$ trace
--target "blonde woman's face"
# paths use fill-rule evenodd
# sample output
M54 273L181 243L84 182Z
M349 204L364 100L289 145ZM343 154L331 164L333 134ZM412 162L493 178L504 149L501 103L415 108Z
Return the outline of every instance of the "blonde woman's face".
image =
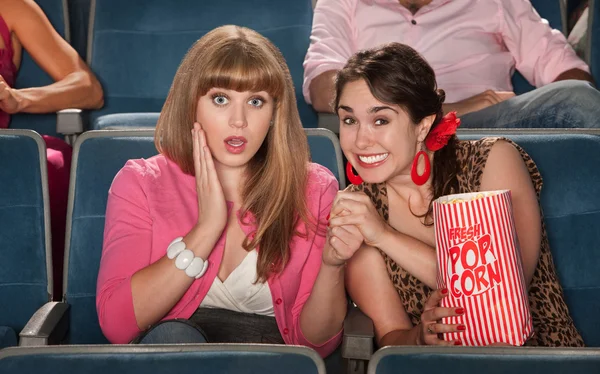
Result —
M267 92L238 92L233 90L217 88L213 88L198 100L196 119L201 125L207 137L207 143L216 163L231 167L238 167L246 165L256 153L262 144L268 132L273 115L274 104L273 99Z

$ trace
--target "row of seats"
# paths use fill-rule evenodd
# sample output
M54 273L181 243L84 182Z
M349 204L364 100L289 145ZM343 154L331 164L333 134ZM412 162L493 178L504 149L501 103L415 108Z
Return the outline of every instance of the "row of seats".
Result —
M307 128L317 127L317 114L304 100L302 95L303 61L309 45L313 12L311 0L252 0L231 0L216 2L204 2L185 0L162 1L158 0L132 0L125 2L118 0L92 0L89 4L89 26L86 61L103 85L105 102L103 109L88 112L89 126L82 129L97 128L94 124L99 117L112 113L145 112L157 112L161 110L176 71L184 55L194 42L212 29L225 24L233 24L252 28L268 38L279 47L290 69L296 91L297 102L301 119ZM70 41L66 0L36 0L48 15L52 23L60 34ZM56 135L56 117L48 115L15 115L11 128L33 129L43 134ZM29 76L26 86L34 86L44 82L39 70L23 65L18 76ZM87 1L75 1L72 6L87 6ZM81 10L76 13L79 20L86 10ZM18 83L17 87L26 87Z
M104 108L85 114L90 123L78 131L103 128L102 116L117 113L155 113L160 111L179 63L191 44L212 29L227 23L250 27L272 40L281 50L289 66L295 87L298 107L304 128L318 127L317 113L304 100L301 92L303 77L303 60L309 45L313 13L312 0L226 0L215 2L184 0L161 1L157 0L70 0L68 7L67 0L36 0L46 13L57 31L69 41L75 36L74 45L81 51L86 48L86 60L103 85L105 96ZM56 118L52 115L19 114L14 116L11 127L35 130L43 134L56 135ZM50 78L38 68L26 53L16 84L18 88L44 85L50 83ZM551 26L564 31L565 18L561 0L532 0L533 5L544 18L548 19ZM156 124L149 117L128 115L126 123L136 127L152 127ZM533 87L517 72L513 77L515 93L528 92ZM592 49L591 53L595 76L599 78L600 52ZM600 13L600 6L593 5L597 0L592 0L593 13ZM593 29L598 30L600 22L593 22ZM591 40L590 45L598 44L596 40Z
M0 346L16 345L16 335L20 332L20 345L71 344L108 344L99 327L95 306L96 279L100 261L107 193L114 176L129 158L152 157L156 152L153 141L153 130L105 131L90 131L78 138L74 150L69 198L64 266L64 292L61 302L52 302L52 273L49 268L52 263L48 227L48 200L43 143L41 137L32 131L14 130L0 130L0 191L0 261L2 268L0 275L0 300L10 300L12 307L0 309ZM460 132L461 139L472 139L484 136L507 136L523 146L536 162L545 180L541 200L556 268L573 318L588 346L600 347L600 327L595 320L600 307L600 253L596 244L600 241L600 198L591 186L600 184L600 171L591 160L600 159L600 131L502 130L464 130ZM365 367L373 352L373 323L356 309L352 309L346 322L341 354L356 368ZM313 160L327 167L337 176L343 189L344 180L339 143L334 134L324 129L306 129Z
M44 374L69 373L104 374L108 372L115 374L143 373L150 374L169 374L173 373L186 374L208 373L215 374L236 373L259 374L281 373L290 374L326 374L324 362L314 350L304 347L275 345L217 344L187 344L183 345L121 346L114 345L45 347L9 348L0 351L0 374Z
M0 215L0 261L3 271L0 277L0 300L14 300L17 307L0 310L0 325L11 329L13 335L21 331L29 319L38 308L52 299L52 272L48 269L52 262L50 245L49 218L46 165L43 139L32 130L0 130L0 157L3 161L0 167ZM69 197L64 262L64 293L61 298L67 301L70 308L69 336L68 342L78 344L107 343L99 328L95 307L96 278L99 266L103 239L104 221L108 191L114 177L128 159L153 157L157 152L153 142L154 130L140 131L89 131L80 137L74 148L71 183ZM324 129L306 129L313 160L329 168L338 177L341 187L345 187L341 154L338 141L334 134ZM45 310L52 315L67 309L55 304L48 304ZM47 338L51 341L62 342L63 336L52 335Z
M277 373L294 374L326 374L324 362L314 351L303 347L268 345L219 345L203 344L198 345L142 346L68 346L58 347L10 348L0 351L0 374L41 374L63 372L72 372L94 374L103 374L109 371L114 374L142 372L146 374L169 374L175 372L182 374L211 373L217 374L226 373L267 374ZM590 349L569 349L477 348L427 347L386 347L377 352L369 364L368 374L437 374L442 367L445 373L476 374L502 374L516 371L530 374L575 373L597 373L600 366L600 351Z

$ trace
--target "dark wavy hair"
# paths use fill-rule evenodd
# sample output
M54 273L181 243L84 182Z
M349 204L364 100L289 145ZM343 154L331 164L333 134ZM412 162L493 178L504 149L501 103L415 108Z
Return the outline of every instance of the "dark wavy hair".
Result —
M412 123L417 125L426 117L432 115L436 116L430 130L434 129L440 122L443 116L442 105L445 99L444 90L438 89L433 69L419 53L409 46L399 43L390 43L378 47L361 51L352 56L342 70L337 73L333 109L337 112L342 91L347 83L363 79L366 82L373 96L383 103L400 106L407 112ZM432 225L432 201L441 196L458 192L458 163L456 155L457 139L454 135L445 147L435 152L432 168L432 191L433 198L426 213L417 217L424 218L424 225Z

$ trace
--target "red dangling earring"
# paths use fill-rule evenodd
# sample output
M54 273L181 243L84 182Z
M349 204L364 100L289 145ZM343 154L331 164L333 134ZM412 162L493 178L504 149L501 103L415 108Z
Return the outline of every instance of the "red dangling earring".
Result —
M411 175L411 179L416 185L420 186L426 183L430 176L431 172L431 164L428 156L425 151L419 151L415 157L412 164ZM424 157L425 163L425 169L422 175L419 175L417 170L418 166L419 159L421 155Z
M346 174L350 182L355 185L359 185L363 183L363 182L362 178L358 175L354 173L352 165L348 160L346 167Z

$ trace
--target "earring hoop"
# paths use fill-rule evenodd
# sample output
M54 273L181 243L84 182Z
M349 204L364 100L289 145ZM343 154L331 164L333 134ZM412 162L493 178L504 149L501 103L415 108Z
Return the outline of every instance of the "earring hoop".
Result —
M421 150L416 155L413 161L411 171L411 178L414 183L419 186L425 184L428 180L430 176L431 172L431 163L429 157L425 151ZM422 175L418 175L418 168L419 158L423 156L425 164L425 168Z
M350 182L355 185L359 185L363 183L363 181L361 177L357 174L355 174L351 163L348 161L346 165L346 174Z

